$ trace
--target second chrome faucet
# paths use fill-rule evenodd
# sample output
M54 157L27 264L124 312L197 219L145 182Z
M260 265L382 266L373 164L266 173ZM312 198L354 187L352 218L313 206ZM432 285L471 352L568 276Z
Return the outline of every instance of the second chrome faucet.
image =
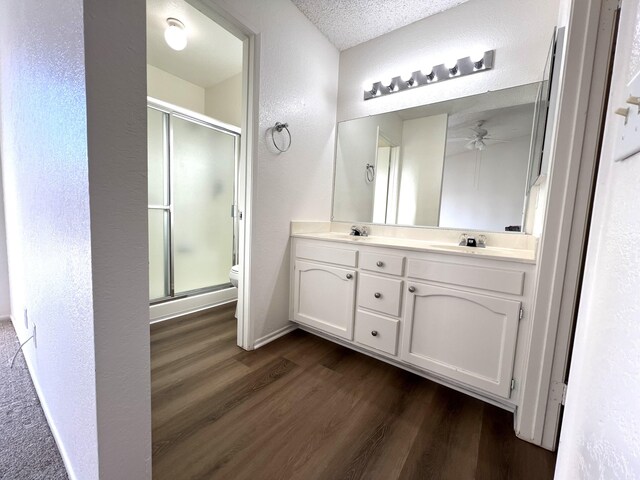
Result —
M368 236L368 230L366 226L360 226L352 225L350 235L355 236L361 236L365 237Z

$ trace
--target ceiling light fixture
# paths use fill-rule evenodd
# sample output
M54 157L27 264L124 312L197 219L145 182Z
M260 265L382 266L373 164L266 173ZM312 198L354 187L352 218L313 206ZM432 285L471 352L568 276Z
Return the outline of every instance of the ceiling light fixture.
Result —
M167 44L173 49L177 51L183 50L187 44L187 36L184 24L180 20L173 18L167 18L166 22L167 26L164 32L164 37Z
M475 53L471 56L465 57L446 64L437 65L432 68L425 68L420 71L415 71L410 75L406 74L399 77L393 77L385 78L383 82L368 82L363 86L364 94L364 100L368 100L395 93L402 91L469 75L492 69L494 62L494 58L495 50L487 50L489 51Z

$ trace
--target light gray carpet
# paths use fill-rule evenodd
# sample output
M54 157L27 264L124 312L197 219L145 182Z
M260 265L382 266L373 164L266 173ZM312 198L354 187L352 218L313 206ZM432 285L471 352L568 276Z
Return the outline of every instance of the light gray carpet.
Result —
M44 479L51 480L68 479L67 474L60 455L46 420L28 371L24 358L21 353L17 356L13 369L9 369L11 358L19 346L16 334L10 321L0 320L0 480Z

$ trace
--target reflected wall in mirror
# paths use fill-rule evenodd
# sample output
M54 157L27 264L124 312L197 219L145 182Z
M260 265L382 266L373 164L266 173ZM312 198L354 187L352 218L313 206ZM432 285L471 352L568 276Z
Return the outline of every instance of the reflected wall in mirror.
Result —
M522 231L527 193L540 165L539 131L540 115L546 116L546 98L539 92L548 90L546 81L343 122L338 125L333 213L333 221L424 226L492 231Z

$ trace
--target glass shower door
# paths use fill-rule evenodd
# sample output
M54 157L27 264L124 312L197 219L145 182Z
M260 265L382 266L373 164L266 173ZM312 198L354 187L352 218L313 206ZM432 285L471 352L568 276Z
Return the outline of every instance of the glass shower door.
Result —
M235 151L235 137L209 126L193 122L177 116L172 116L173 139L172 144L173 201L174 277L174 289L177 294L228 283L233 254L233 220L230 209L234 203Z
M218 126L213 119L210 123L164 106L150 104L148 111L149 241L149 295L152 303L226 287L229 283L229 272L234 260L234 232L235 220L231 215L235 199L237 153L239 133Z

